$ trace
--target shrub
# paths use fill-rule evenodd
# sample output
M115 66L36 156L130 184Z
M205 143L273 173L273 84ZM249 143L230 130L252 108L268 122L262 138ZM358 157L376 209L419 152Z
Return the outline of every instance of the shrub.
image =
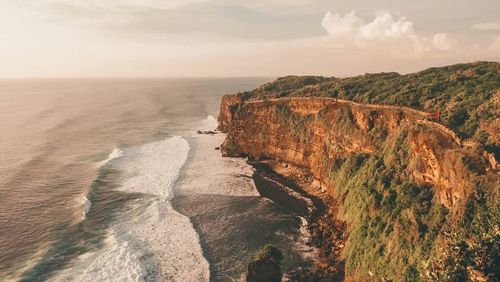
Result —
M283 253L277 248L272 245L266 245L259 250L255 256L254 260L257 261L267 261L272 260L279 264L280 264L283 259Z

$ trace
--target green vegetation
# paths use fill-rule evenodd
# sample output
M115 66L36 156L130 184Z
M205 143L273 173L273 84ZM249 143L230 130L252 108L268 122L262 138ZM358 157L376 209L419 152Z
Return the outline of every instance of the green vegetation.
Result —
M283 260L283 256L282 252L275 247L271 245L265 245L256 255L254 261L250 262L247 268L247 272L246 279L247 282L259 282L263 281L274 282L278 282L282 281L281 262Z
M255 256L254 261L262 261L260 262L267 261L271 261L271 260L277 263L278 264L280 264L284 257L283 258L283 253L277 248L272 245L267 245L263 247L262 247Z
M402 126L396 135L388 135L383 128L375 126L368 132L376 142L379 149L375 154L363 154L355 153L338 156L331 161L325 148L323 158L323 166L329 169L329 181L335 188L336 198L343 200L340 216L350 226L344 254L346 261L346 273L356 273L361 276L370 273L390 281L461 281L470 275L467 269L477 270L486 276L499 277L500 261L498 256L499 252L500 233L498 229L500 217L500 210L498 185L487 181L479 182L463 213L454 215L435 198L433 187L424 185L417 185L410 174L408 139L408 128ZM274 108L274 118L284 130L290 130L296 141L306 144L310 131L310 123L320 119L327 129L331 125L335 130L331 133L343 136L352 136L356 124L350 108L342 107L334 116L320 113L315 116L295 114L287 105L280 105ZM337 144L325 144L326 148Z
M287 77L279 79L271 83L266 84L260 87L253 91L248 91L238 94L245 99L255 97L256 94L265 93L273 93L273 95L259 95L259 99L271 98L271 97L275 98L284 97L292 95L299 89L310 86L315 85L324 81L328 80L327 78L315 76L287 76Z
M434 264L429 267L431 270L435 280L447 281L462 281L466 280L468 270L472 269L479 277L496 281L490 278L500 278L500 231L499 227L500 213L500 192L498 188L500 184L497 180L493 180L493 183L481 182L477 183L476 189L467 202L464 213L458 224L447 233L447 244L440 248L438 258Z
M344 199L342 215L351 227L345 251L346 263L346 271L366 274L370 272L378 276L397 281L416 281L422 269L422 262L429 260L434 243L446 220L448 209L434 202L434 195L430 187L420 187L407 179L411 179L406 173L406 165L407 155L395 159L393 155L406 154L406 131L402 130L400 136L392 140L386 140L386 150L376 155L354 154L348 156L344 159L337 160L331 165L330 180L338 189L339 197Z
M330 181L336 188L337 197L343 200L341 216L346 221L350 228L344 255L346 259L346 272L362 274L375 273L377 277L395 281L418 281L422 280L445 281L460 281L465 277L467 268L478 270L487 275L498 277L500 265L499 254L500 233L498 229L500 217L499 190L495 183L484 183L475 190L476 194L469 201L463 215L451 216L447 208L437 202L431 186L418 186L408 174L407 132L403 127L398 136L382 141L381 145L384 149L373 155L353 154L335 160L330 165ZM442 235L454 234L452 239Z
M334 114L323 112L313 115L305 115L293 112L288 105L278 104L273 110L273 121L278 123L282 136L292 136L296 142L308 145L313 134L311 124L320 121L326 129L332 128L330 135L363 139L362 134L370 134L378 151L368 154L347 152L340 144L329 144L328 137L323 146L322 166L340 204L339 217L349 226L343 256L345 260L346 273L354 273L358 279L368 279L372 274L380 281L465 281L474 277L479 281L500 281L500 188L499 177L476 173L467 200L450 210L441 205L435 194L436 187L414 183L412 172L416 163L409 163L408 133L410 129L401 124L397 134L387 134L387 129L375 124L366 132L356 132L357 126L350 107L342 107ZM253 91L238 94L244 99L267 99L285 97L330 97L364 103L402 105L430 112L441 111L441 123L451 128L464 138L472 138L481 143L498 158L500 154L497 119L500 115L500 63L482 62L429 69L421 72L405 75L394 73L368 74L345 79L314 77L285 77L264 85ZM258 253L257 260L271 255L274 251L270 247ZM464 157L465 164L473 162ZM468 169L474 173L472 165Z
M350 100L361 103L402 105L430 112L441 111L441 123L453 129L464 138L472 138L485 145L499 157L500 144L491 138L492 130L488 130L488 125L496 119L500 113L500 63L492 62L479 62L481 63L462 64L430 69L416 73L404 75L393 73L368 74L342 79L305 76L306 77L288 76L264 85L252 91L238 94L244 99L264 99L296 96L303 97L329 97Z
M292 132L295 139L295 141L306 144L308 143L308 139L310 135L310 124L314 118L312 115L303 116L299 114L294 112L290 109L288 105L279 104L274 109L274 118L279 124L284 125L283 128L289 128L293 130Z

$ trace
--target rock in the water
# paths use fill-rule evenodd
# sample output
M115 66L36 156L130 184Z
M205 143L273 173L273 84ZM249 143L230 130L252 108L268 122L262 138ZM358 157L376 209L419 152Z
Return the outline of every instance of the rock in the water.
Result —
M246 279L247 282L280 282L282 279L281 265L281 261L283 258L283 254L275 247L271 245L267 245L261 249L254 260L248 264Z
M210 130L207 131L197 130L197 134L200 134L213 135L217 134L217 132Z

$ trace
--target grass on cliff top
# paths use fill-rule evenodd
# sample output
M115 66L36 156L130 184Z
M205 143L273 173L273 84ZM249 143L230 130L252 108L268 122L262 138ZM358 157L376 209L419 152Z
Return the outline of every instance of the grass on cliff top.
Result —
M488 277L500 277L500 231L498 230L500 214L498 183L478 183L462 214L454 217L450 215L448 209L436 201L432 186L417 185L408 174L408 165L407 131L402 129L398 135L383 141L382 150L373 155L361 154L352 154L323 165L331 168L329 177L335 188L339 198L343 200L341 215L350 227L344 254L346 261L346 272L368 280L370 272L379 279L383 278L392 281L466 281L468 277L468 268L479 271ZM328 163L328 158L323 159Z
M492 134L496 129L487 126L500 116L500 63L494 62L477 62L479 63L459 64L445 67L431 68L420 72L403 75L396 73L389 73L367 74L343 79L311 76L287 76L266 84L254 90L237 94L244 99L264 99L286 97L329 97L350 100L361 103L401 105L430 112L440 111L442 115L441 122L456 131L464 138L473 138L487 146L499 156L499 145Z
M408 127L401 126L397 134L390 135L381 128L375 126L368 132L377 143L380 150L373 154L356 153L346 154L341 152L332 160L324 149L321 166L329 170L329 181L335 188L336 198L342 199L341 217L350 227L344 252L346 263L346 272L359 278L369 280L369 274L392 281L467 281L469 269L477 270L489 277L500 277L500 233L498 229L500 217L499 189L495 179L483 179L472 189L472 193L460 215L450 215L448 209L439 203L434 194L434 188L428 185L419 185L413 181L410 172L417 163L409 163ZM307 145L313 116L304 116L293 112L285 103L274 108L273 118L287 134L300 143ZM324 116L320 113L314 118L321 119L327 129L330 123L335 124L335 132L329 132L343 136L353 136L353 131L356 127L354 118L350 109L346 107L340 109L335 116Z
M471 274L478 273L491 281L500 277L500 194L498 178L477 178L465 205L459 208L457 213L450 213L436 198L433 187L416 184L409 172L413 164L408 164L408 128L400 128L399 133L389 138L382 128L374 127L370 132L381 149L373 154L341 154L333 160L325 153L322 165L329 173L329 180L342 202L341 215L349 227L344 255L346 262L346 272L366 280L370 279L370 272L378 279L382 278L392 281L467 281ZM428 69L414 74L402 75L395 73L367 74L350 78L338 79L334 78L289 76L264 85L253 91L238 94L244 99L262 99L295 96L333 97L364 103L402 105L431 112L441 111L443 124L453 129L465 138L474 138L500 157L499 146L493 135L498 133L492 125L500 115L500 63L484 62ZM274 108L273 119L279 122L283 134L307 146L311 132L311 122L321 118L325 124L335 123L336 134L346 134L355 128L354 119L349 109L342 109L337 116L322 117L321 113L315 116L295 114L286 104Z

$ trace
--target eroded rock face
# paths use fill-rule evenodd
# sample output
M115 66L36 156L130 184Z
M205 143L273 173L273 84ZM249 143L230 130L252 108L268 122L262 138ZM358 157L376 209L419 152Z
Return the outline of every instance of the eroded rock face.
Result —
M412 169L413 176L418 183L429 183L433 185L436 194L440 203L449 208L451 208L461 200L466 198L470 190L471 178L475 175L484 175L489 167L487 159L478 152L479 149L462 148L451 143L447 140L445 136L438 134L427 129L412 130L408 138L411 160L415 165Z
M477 141L463 140L454 132L440 124L427 120L427 113L403 107L379 105L366 105L332 99L314 98L292 98L242 101L244 99L228 96L223 99L219 118L220 130L228 134L221 150L224 156L246 156L257 159L273 159L303 172L306 178L297 175L313 192L326 193L333 199L331 209L336 220L346 227L342 234L345 241L334 260L345 262L340 265L347 281L387 280L402 281L417 274L432 278L441 277L440 270L453 271L454 265L446 265L447 255L461 261L460 266L484 271L488 276L495 267L460 260L460 255L445 251L456 249L456 241L448 235L459 231L465 241L483 242L472 234L496 234L497 223L482 226L480 222L495 222L495 210L489 208L497 199L500 176L494 152L485 150ZM257 275L256 269L265 265L253 264L248 270ZM497 256L494 251L483 255L490 258ZM268 273L274 273L274 266L268 266ZM476 232L470 231L470 227L479 228ZM323 238L322 240L339 240L334 238ZM328 265L317 265L329 269Z
M351 154L373 154L384 149L384 141L402 134L407 136L409 172L417 183L432 185L440 203L447 207L451 208L462 199L466 198L473 175L483 174L492 169L487 158L480 152L482 148L465 148L456 142L456 138L440 128L424 123L417 123L424 118L418 113L395 107L384 108L366 107L351 103L336 102L332 99L281 99L265 101L240 102L235 96L225 96L222 101L219 119L220 129L228 134L225 142L221 148L224 155L231 156L249 156L257 158L271 158L310 170L320 187L335 196L335 190L328 178L328 174L336 160Z
M235 95L225 95L227 96L223 96L220 109L220 113L218 123L219 121L219 130L228 130L230 126L233 119L233 115L234 115L237 109L236 107L241 103L241 100Z

